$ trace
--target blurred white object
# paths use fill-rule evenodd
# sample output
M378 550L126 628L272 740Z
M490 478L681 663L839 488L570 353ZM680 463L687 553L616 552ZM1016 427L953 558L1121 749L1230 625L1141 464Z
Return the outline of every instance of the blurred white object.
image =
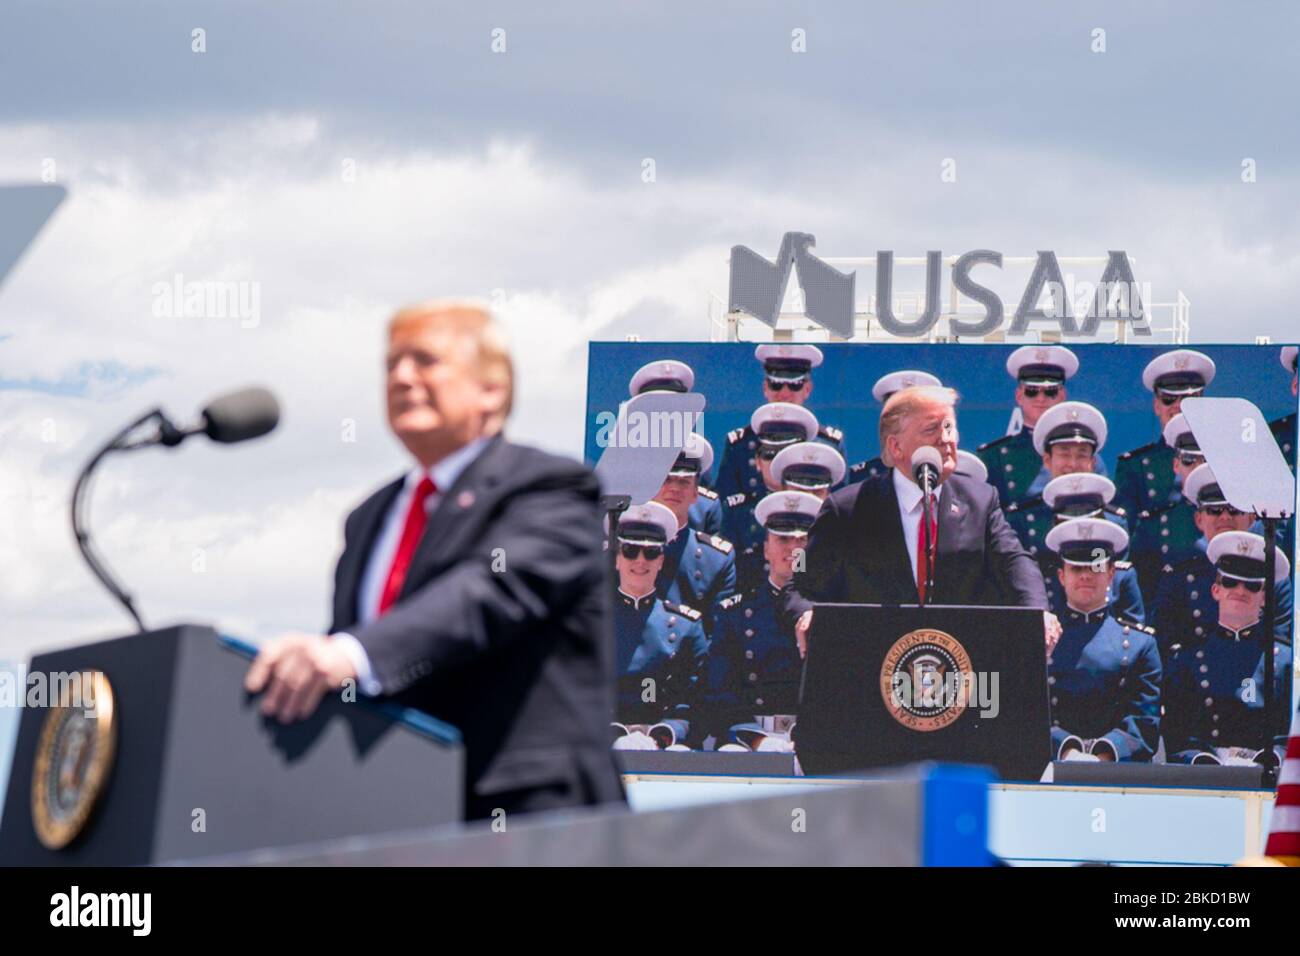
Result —
M659 750L658 744L646 733L639 731L635 731L615 740L613 744L613 749L620 750Z
M1065 761L1075 761L1100 762L1100 758L1093 754L1084 752L1080 750L1071 750L1061 759Z

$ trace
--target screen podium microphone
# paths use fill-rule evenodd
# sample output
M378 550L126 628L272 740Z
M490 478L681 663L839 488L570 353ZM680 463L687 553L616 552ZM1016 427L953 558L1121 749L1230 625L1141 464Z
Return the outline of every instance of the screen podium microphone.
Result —
M929 602L934 586L934 542L931 536L933 490L941 475L942 458L938 450L932 446L923 446L915 451L911 459L912 474L923 493L919 545L924 558L923 571L925 586L919 589L920 599L923 606Z
M197 423L184 429L173 423L161 409L153 409L124 427L96 452L83 468L75 484L70 510L73 531L80 553L95 576L128 613L142 632L145 626L130 596L118 583L92 547L86 512L91 478L96 467L108 454L155 446L175 447L192 435L203 434L216 442L226 444L245 441L265 435L277 426L280 412L278 402L268 390L256 386L227 394L212 401L204 408ZM156 428L151 433L136 436L136 432L151 424Z
M942 467L942 458L939 451L932 446L923 446L915 451L911 459L912 474L918 485L928 494L932 492L934 486L938 483Z

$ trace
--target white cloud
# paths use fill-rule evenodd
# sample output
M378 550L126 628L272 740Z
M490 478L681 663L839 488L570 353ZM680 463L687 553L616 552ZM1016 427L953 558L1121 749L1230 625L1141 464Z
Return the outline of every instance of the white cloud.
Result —
M43 157L55 157L72 194L0 294L0 380L63 379L90 361L159 372L141 385L101 389L85 399L0 389L0 657L123 629L123 620L82 569L67 527L66 503L74 476L95 445L131 417L156 404L186 418L213 394L254 381L271 385L285 405L282 427L269 439L236 450L195 446L119 458L105 465L95 504L97 540L154 621L193 616L245 633L323 624L343 512L404 463L381 418L382 323L394 305L435 295L495 296L514 340L521 389L511 436L576 456L581 454L588 339L637 329L647 339L706 339L708 294L725 291L727 248L736 241L769 250L790 227L816 232L823 255L867 255L892 247L900 256L988 247L1023 256L1043 247L1086 256L1125 246L1143 262L1137 278L1186 292L1207 318L1248 293L1255 323L1286 322L1297 272L1295 223L1278 218L1265 236L1244 227L1264 206L1297 193L1290 181L1274 182L1268 194L1152 182L1120 167L1075 164L1068 155L1031 147L967 149L955 188L938 183L938 158L950 152L935 142L933 171L899 167L885 150L790 173L779 183L747 178L697 179L660 156L657 183L641 183L638 150L619 179L588 180L532 143L486 142L477 152L396 151L384 143L336 142L326 121L306 115L119 128L97 125L0 127L0 180L33 179ZM152 286L179 273L187 279L258 282L262 321L243 329L236 319L155 318ZM1199 337L1242 340L1236 314L1196 326ZM356 443L341 441L344 419L356 422ZM191 570L195 548L204 550L207 572ZM343 161L356 160L357 182L345 182Z

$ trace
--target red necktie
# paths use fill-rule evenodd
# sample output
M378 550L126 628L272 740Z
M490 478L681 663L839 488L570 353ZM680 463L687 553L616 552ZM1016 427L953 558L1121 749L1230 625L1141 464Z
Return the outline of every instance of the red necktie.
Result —
M408 570L427 522L427 513L425 505L429 496L435 493L437 487L426 474L418 484L408 510L399 543L381 593L378 612L382 617L396 600L405 580Z
M921 603L925 603L926 593L926 579L927 573L925 528L923 524L928 522L929 530L929 553L934 555L937 541L937 522L934 516L934 508L927 507L923 497L922 506L922 512L918 529L917 566L917 584L918 596Z

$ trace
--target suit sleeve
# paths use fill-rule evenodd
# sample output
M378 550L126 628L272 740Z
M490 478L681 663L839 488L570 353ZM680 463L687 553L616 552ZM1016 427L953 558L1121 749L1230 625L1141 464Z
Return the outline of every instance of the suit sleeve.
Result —
M359 509L350 513L344 523L344 546L335 567L331 615L331 623L326 633L333 634L351 627L355 620L355 609L350 610L344 607L344 559L353 545L355 537L355 526Z
M1015 532L1007 522L991 488L990 491L991 503L986 525L986 547L995 572L999 577L1004 599L1014 606L1044 609L1048 607L1045 587L1041 570L1035 558L1025 551Z
M550 472L507 497L496 520L487 527L475 552L398 603L391 611L370 624L352 631L366 652L385 693L397 693L427 675L462 666L527 636L542 622L568 608L603 583L602 537L597 506L598 484L591 472L576 469Z
M809 533L804 555L804 570L796 572L791 582L782 590L778 603L778 615L780 626L792 633L798 617L814 603L840 601L844 599L844 562L847 551L843 542L846 517L832 497L825 501Z

